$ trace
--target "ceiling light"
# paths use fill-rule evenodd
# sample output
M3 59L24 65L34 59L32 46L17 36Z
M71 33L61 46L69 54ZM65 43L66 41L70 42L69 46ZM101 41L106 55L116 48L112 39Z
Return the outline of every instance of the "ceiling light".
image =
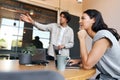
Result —
M30 10L30 15L33 15L34 14L34 10Z
M78 3L80 3L84 0L77 0Z

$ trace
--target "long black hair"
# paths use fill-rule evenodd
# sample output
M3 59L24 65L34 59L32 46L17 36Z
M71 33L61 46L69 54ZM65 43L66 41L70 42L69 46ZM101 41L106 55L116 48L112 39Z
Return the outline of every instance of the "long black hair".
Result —
M94 32L98 32L100 30L107 30L111 32L116 38L119 42L120 36L117 32L116 29L110 28L108 28L108 27L105 23L100 12L94 9L89 9L83 12L86 13L91 19L94 18L95 19L95 23L93 24L92 29Z

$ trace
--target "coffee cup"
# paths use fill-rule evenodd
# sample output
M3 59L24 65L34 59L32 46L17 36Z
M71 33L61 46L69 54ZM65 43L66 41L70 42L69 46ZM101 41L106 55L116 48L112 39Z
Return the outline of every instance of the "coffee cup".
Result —
M57 65L56 66L59 71L64 71L67 63L70 58L67 56L61 55L57 55L56 58L57 59L56 62Z

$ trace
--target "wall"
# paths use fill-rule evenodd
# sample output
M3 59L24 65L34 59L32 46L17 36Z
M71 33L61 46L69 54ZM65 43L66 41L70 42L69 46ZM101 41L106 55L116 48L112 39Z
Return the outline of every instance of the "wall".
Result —
M120 19L120 14L119 16L120 11L119 9L120 5L119 2L120 4L120 0L83 0L83 11L87 9L91 9L89 8L94 9L96 9L100 11L102 13L105 23L110 27L117 29L117 30L120 35L120 21L119 23ZM91 42L90 44L91 40L92 39L88 38L87 41L89 49L90 49L90 48Z
M77 16L81 16L82 10L82 4L81 3L77 3L77 1L75 0L17 0L19 1L32 4L47 8L54 10L60 10L60 8L63 12L63 10L68 11L73 15Z
M67 24L73 29L74 33L74 45L70 50L70 57L73 58L80 58L80 51L79 42L78 38L77 33L79 30L79 17L77 16L71 15L71 19L69 23Z
M60 5L62 9L68 10L70 13L76 16L81 16L82 10L82 3L77 3L77 1L75 0L61 0L61 5Z
M119 11L120 3L119 5L120 1L120 0L96 0L98 1L94 0L84 0L83 5L83 10L85 10L89 8L93 8L98 10L101 11L101 12L103 16L104 20L109 27L116 28L119 32L120 34L120 21L119 23L120 19L120 14L119 16L120 10Z

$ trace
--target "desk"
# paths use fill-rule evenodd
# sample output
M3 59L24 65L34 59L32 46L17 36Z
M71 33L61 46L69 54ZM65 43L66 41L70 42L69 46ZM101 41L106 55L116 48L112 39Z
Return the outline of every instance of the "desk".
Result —
M94 69L87 70L81 69L67 69L64 71L58 71L55 67L55 65L53 61L50 62L47 66L39 65L30 65L32 66L19 65L19 61L17 60L0 60L0 71L17 71L32 70L51 70L56 71L63 75L64 76L66 80L85 80L89 78L95 74L96 70Z

